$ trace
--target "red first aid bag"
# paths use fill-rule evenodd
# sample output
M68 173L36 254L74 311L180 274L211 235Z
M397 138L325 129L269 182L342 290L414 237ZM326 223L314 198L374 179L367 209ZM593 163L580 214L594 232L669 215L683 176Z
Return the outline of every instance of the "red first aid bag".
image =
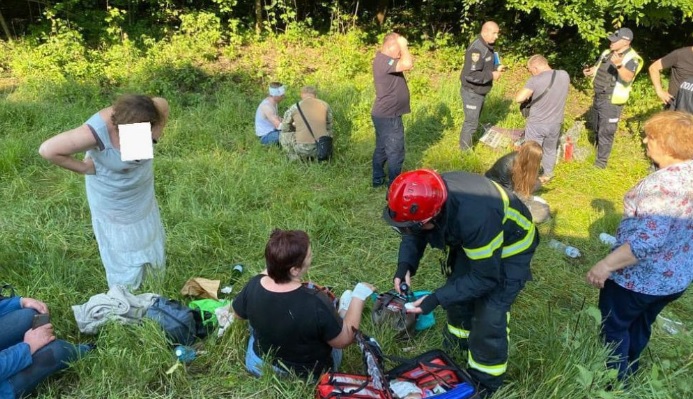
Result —
M379 389L374 386L371 377L363 375L356 375L340 373L326 373L321 376L316 389L316 399L328 399L332 398L347 399L362 399L366 398L377 399L393 399L392 395L386 390Z

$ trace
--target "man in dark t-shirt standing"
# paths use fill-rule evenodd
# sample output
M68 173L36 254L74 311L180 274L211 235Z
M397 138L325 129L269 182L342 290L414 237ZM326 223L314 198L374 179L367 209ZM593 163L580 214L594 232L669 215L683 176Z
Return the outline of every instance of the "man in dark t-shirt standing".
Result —
M378 187L385 184L385 176L384 164L388 163L388 185L400 174L405 155L404 134L402 115L410 113L410 93L403 72L413 69L413 59L408 50L407 40L402 36L393 32L385 36L381 50L377 53L372 65L376 95L371 114L375 129L376 141L372 159L372 187Z
M649 74L658 97L664 102L666 110L675 108L674 101L676 99L679 88L683 82L693 76L693 46L688 46L673 51L652 63L649 69ZM670 77L668 90L664 91L661 84L660 72L665 69L670 69Z

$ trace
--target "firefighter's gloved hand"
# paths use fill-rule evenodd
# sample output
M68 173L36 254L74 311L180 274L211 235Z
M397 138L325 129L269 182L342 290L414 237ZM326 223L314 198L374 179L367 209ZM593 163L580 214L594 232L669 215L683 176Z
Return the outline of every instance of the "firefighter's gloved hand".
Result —
M399 281L404 281L407 273L408 272L410 273L410 277L413 277L415 273L413 269L415 268L413 266L409 264L404 262L400 262L397 267L397 269L394 278L398 278L401 280Z
M352 292L352 298L355 298L360 299L364 301L373 293L373 287L365 283L358 283L354 288Z
M419 306L419 307L422 311L422 314L427 314L434 310L440 304L438 298L437 298L435 293L426 296L421 302Z

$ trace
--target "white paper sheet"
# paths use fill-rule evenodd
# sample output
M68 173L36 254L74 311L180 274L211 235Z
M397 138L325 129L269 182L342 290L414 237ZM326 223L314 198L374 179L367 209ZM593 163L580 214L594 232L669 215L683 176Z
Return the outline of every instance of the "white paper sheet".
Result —
M139 123L118 125L120 144L121 159L123 162L136 160L153 159L153 146L151 128L151 124L148 122Z

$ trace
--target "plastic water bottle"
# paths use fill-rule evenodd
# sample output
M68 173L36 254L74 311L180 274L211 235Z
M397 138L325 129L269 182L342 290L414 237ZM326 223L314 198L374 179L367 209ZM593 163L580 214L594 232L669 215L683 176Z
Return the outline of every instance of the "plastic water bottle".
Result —
M581 256L580 251L576 248L563 243L554 239L551 239L548 244L549 247L565 253L569 257L573 258L577 258Z
M189 363L196 359L196 351L192 347L180 345L174 349L174 352L179 361L183 363Z
M231 275L229 285L232 286L239 280L243 272L244 268L242 264L237 264L232 267Z
M607 233L603 232L599 236L600 241L605 244L611 246L615 245L616 243L616 238L613 236Z
M671 335L675 335L684 330L684 325L682 322L674 320L658 315L657 317L660 321L662 329Z

